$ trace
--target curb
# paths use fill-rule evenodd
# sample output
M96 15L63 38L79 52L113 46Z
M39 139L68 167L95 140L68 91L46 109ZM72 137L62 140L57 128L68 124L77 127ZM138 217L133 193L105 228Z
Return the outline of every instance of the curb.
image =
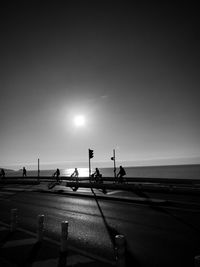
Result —
M126 202L142 204L152 204L152 203L156 204L160 204L164 205L167 204L168 201L167 200L157 199L152 199L132 197L133 198L127 197L114 197L112 196L95 194L95 196L91 194L92 195L90 195L86 193L85 194L76 192L62 192L59 190L52 191L43 189L38 189L32 191L35 192L39 192L53 194L67 195L74 196L79 196L89 198L97 198L105 200L109 200Z

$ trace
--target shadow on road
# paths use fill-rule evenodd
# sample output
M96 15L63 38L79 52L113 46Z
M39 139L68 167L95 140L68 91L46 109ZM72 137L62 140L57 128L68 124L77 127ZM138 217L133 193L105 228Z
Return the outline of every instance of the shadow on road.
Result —
M110 226L107 222L100 205L98 199L98 198L93 189L91 187L91 190L93 194L99 210L103 220L105 226L109 236L112 243L114 256L116 259L115 242L115 236L118 235L122 234L123 233L119 233L115 228ZM141 266L136 259L129 249L128 246L127 242L126 244L126 253L125 258L126 256L126 266L129 267L133 266L136 267L141 267Z

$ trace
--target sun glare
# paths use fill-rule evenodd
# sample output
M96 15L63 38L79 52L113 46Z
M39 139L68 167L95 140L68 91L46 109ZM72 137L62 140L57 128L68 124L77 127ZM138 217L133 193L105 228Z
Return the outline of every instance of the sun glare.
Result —
M74 117L74 122L75 126L80 127L85 125L85 117L82 115L78 115Z

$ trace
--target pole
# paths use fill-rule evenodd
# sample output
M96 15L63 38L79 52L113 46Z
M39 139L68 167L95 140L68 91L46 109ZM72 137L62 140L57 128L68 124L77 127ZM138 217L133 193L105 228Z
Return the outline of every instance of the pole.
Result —
M114 177L116 180L116 166L115 153L115 149L113 149L113 154L114 168Z
M68 244L68 221L63 221L61 224L61 236L60 253L59 258L58 267L66 267L67 265L67 260Z
M89 153L90 149L88 149L89 163L89 180L91 176L91 166L90 155L90 151Z
M40 162L40 159L38 157L38 178L40 175L40 164L39 166Z
M61 222L61 246L60 248L61 252L66 252L68 247L68 221L65 221Z
M125 252L126 254L125 241L125 236L123 235L117 235L115 236L116 252L116 266L119 267L125 267L126 265Z
M43 238L44 230L44 215L38 215L37 220L37 242L41 242Z

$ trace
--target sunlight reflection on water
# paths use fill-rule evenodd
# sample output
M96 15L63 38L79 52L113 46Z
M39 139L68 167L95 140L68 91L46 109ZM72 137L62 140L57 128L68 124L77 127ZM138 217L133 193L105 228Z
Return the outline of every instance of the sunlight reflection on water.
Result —
M79 176L82 177L88 177L89 175L89 169L87 168L77 168L79 173ZM67 168L69 169L62 169L61 172L61 176L71 176L71 175L74 171L76 169L72 168Z

